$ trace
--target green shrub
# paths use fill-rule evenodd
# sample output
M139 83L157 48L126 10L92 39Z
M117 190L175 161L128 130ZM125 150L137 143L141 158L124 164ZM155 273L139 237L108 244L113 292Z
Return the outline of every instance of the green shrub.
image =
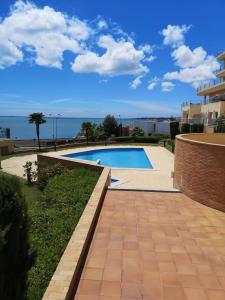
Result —
M192 124L190 127L190 132L193 133L203 133L204 129L204 124Z
M218 118L216 122L216 126L214 131L218 133L222 133L225 132L225 116L222 116Z
M60 175L50 178L43 193L36 189L37 193L44 195L44 197L37 196L35 203L35 207L31 210L32 220L31 226L32 232L32 239L37 249L37 261L35 265L31 270L29 274L29 279L28 300L41 300L44 292L48 285L48 284L74 230L95 186L99 176L97 173L82 169L74 169ZM26 186L26 189L31 189L30 187Z
M29 185L30 185L35 181L37 177L37 173L36 168L37 166L37 162L27 161L25 165L23 166L24 170L24 172L23 176L26 177L27 183Z
M182 123L181 126L181 133L184 134L190 133L190 124L188 123Z
M144 136L145 135L144 131L140 128L138 127L134 127L131 134L133 136Z
M135 142L140 143L158 143L160 139L159 137L150 136L146 136L142 137L138 136L140 137L135 137Z
M115 136L114 141L118 142L137 143L158 143L160 139L159 137L149 136L123 136L119 137L116 137Z
M134 137L130 136L121 136L119 137L114 137L113 140L117 142L134 142Z
M170 136L172 140L174 140L177 134L178 135L180 133L179 128L179 122L175 121L171 122L170 123Z
M35 255L30 246L28 235L29 225L26 206L24 198L22 194L19 180L15 177L7 176L0 173L0 299L9 300L15 299L18 300L23 300L26 298L27 278L27 274L34 262Z
M66 172L67 170L66 168L59 163L57 164L48 166L44 165L38 165L38 186L40 190L44 190L50 178L51 178L57 175L60 175Z
M170 135L166 134L152 133L153 134L148 134L148 136L155 137L159 138L161 140L166 139L170 139Z

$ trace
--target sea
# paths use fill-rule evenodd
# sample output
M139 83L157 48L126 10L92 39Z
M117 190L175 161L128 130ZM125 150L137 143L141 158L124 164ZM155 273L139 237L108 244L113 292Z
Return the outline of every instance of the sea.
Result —
M11 138L20 140L36 139L35 125L28 122L28 117L18 116L0 116L0 128L10 128ZM94 123L99 124L103 121L103 118L70 118L60 117L57 121L57 138L71 138L75 137L79 134L82 123L89 121ZM53 118L46 117L47 123L41 124L40 129L40 135L41 139L51 139L55 137L55 133L53 133L53 126L55 127L53 123ZM133 123L135 119L122 119L116 121L121 122L125 126Z

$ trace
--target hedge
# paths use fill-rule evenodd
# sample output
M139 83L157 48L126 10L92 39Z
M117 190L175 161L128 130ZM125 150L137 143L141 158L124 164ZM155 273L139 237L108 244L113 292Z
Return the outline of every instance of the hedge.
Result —
M29 271L28 300L41 300L43 295L64 251L89 198L95 186L99 176L97 173L84 169L69 170L64 174L50 178L43 192L35 187L25 186L27 193L27 200L32 206L29 208L31 221L31 239L37 251L37 260L35 266Z
M160 139L160 137L156 136L135 136L137 137L133 136L123 136L119 137L116 137L115 136L114 141L119 142L123 142L140 143L158 143Z
M188 123L182 123L181 126L181 134L185 134L190 133L190 124Z

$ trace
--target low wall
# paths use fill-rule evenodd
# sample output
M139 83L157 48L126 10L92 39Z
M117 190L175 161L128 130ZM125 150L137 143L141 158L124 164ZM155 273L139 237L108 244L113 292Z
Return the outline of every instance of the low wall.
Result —
M185 194L194 200L206 205L220 210L225 212L225 138L225 134L221 134L196 134L180 135L176 137L175 161L174 172L174 187L181 190Z
M76 160L72 158L66 157L61 157L57 156L57 157L52 156L49 154L40 154L36 156L39 163L49 165L53 165L59 163L69 169L80 168L84 168L100 173L103 171L104 167L99 165L97 165L94 163L87 163L82 161Z
M97 183L87 204L79 221L63 254L46 291L42 299L45 300L73 300L79 281L82 270L94 232L98 219L108 186L110 185L110 168L75 161L69 158L62 158L52 157L47 155L38 155L38 161L47 164L53 164L60 163L70 169L81 167L96 171L101 174Z
M14 152L14 142L12 140L8 139L0 139L0 155L6 155L10 154Z

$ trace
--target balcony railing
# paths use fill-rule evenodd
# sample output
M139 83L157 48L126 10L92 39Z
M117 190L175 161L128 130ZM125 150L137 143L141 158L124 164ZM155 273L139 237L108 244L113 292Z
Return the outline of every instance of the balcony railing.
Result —
M216 57L220 56L221 54L225 53L225 49L223 49L218 52Z
M202 117L198 117L200 118L181 118L181 123L196 124L203 124L204 122L204 118Z
M201 101L185 101L187 102L183 102L181 105L182 107L186 106L197 105L201 105L202 104Z
M197 88L197 93L205 89L210 88L224 82L222 78L220 79L216 79L212 81L208 81L210 82L204 84L201 86Z

